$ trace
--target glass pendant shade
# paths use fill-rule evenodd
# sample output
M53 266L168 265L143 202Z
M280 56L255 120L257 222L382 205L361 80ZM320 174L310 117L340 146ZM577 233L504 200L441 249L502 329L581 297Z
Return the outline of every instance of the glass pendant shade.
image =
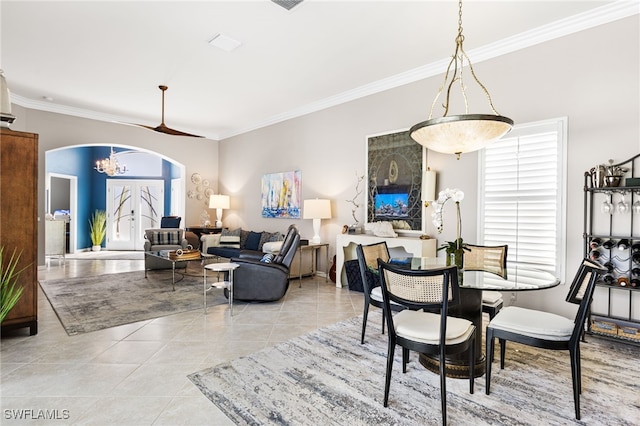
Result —
M431 150L443 153L460 155L461 153L475 151L481 149L500 138L510 131L513 125L513 120L503 116L486 114L467 114L463 115L448 116L427 120L411 127L410 135L415 141Z

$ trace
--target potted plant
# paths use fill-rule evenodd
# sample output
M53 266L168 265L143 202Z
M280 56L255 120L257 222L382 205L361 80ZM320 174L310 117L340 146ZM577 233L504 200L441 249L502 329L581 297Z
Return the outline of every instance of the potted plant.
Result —
M455 241L446 241L437 251L445 249L447 254L446 261L446 265L455 265L459 268L462 268L464 263L464 250L469 250L465 245L461 236L461 232L462 224L460 210L460 203L464 198L464 192L458 189L451 189L447 188L440 192L438 199L434 205L433 222L440 234L443 229L443 223L442 214L444 206L448 200L453 199L456 205L457 224L456 229L456 237Z
M90 236L92 243L92 251L100 251L102 243L106 235L106 212L103 210L96 210L89 221L90 225Z
M5 318L21 297L24 288L21 286L16 287L19 276L24 269L16 270L21 254L21 253L16 254L15 248L9 260L5 265L3 253L4 253L4 247L0 247L0 296L1 300L0 311L0 323L4 321Z

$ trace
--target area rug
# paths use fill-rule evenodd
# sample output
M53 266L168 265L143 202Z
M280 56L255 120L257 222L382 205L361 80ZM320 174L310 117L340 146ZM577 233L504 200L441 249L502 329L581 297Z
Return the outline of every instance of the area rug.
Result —
M396 351L388 408L383 407L384 379L387 345L387 337L377 332L381 317L370 314L366 343L360 344L361 317L356 317L244 357L189 375L190 380L237 425L441 425L439 376L423 368L413 353L406 374L402 374L400 351ZM485 395L484 377L476 379L475 394L468 393L468 380L447 379L448 425L553 425L581 424L596 425L631 425L640 423L640 396L638 348L588 337L588 342L581 345L583 369L582 421L575 420L574 413L569 356L563 351L543 351L517 344L509 344L505 369L500 371L497 359L492 374L491 395Z
M40 285L68 334L74 335L174 314L203 308L203 286L202 277L176 273L176 291L172 291L171 270L148 271L148 278L144 277L144 271L131 272L67 279L40 281ZM222 292L210 292L207 296L208 305L226 303Z

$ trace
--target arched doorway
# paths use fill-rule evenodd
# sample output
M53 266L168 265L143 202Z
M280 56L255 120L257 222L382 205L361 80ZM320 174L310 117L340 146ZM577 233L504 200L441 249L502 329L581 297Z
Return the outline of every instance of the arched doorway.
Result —
M107 211L107 182L112 181L140 181L147 180L160 181L162 185L162 203L157 205L159 216L172 214L184 217L185 207L185 166L177 161L158 153L140 148L123 145L85 144L59 148L45 152L45 173L47 177L45 200L47 212L53 215L51 200L56 198L56 189L51 185L49 177L64 176L69 179L77 179L77 188L74 197L75 208L70 208L69 214L71 219L70 228L76 229L72 238L70 233L70 253L89 250L92 244L89 237L89 218L96 209ZM107 177L106 173L100 173L95 169L96 161L108 157L112 146L119 162L127 165L127 173ZM142 244L134 243L129 249L142 250ZM141 238L143 231L134 231ZM125 250L117 245L113 249ZM137 236L134 241L140 242ZM108 242L102 245L109 247Z

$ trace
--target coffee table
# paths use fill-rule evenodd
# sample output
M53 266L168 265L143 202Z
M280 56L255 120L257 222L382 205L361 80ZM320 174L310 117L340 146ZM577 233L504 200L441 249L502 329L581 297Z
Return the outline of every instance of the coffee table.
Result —
M182 262L197 261L202 261L202 255L194 256L192 255L187 258L181 258L177 256L173 258L169 256L170 250L162 250L160 251L149 251L145 252L145 266L147 263L147 258L159 259L161 263L166 262L168 267L170 264L172 271L172 288L175 292L175 273L176 265ZM147 271L150 270L145 267L145 278L147 278ZM185 264L185 270L186 268L186 262Z

